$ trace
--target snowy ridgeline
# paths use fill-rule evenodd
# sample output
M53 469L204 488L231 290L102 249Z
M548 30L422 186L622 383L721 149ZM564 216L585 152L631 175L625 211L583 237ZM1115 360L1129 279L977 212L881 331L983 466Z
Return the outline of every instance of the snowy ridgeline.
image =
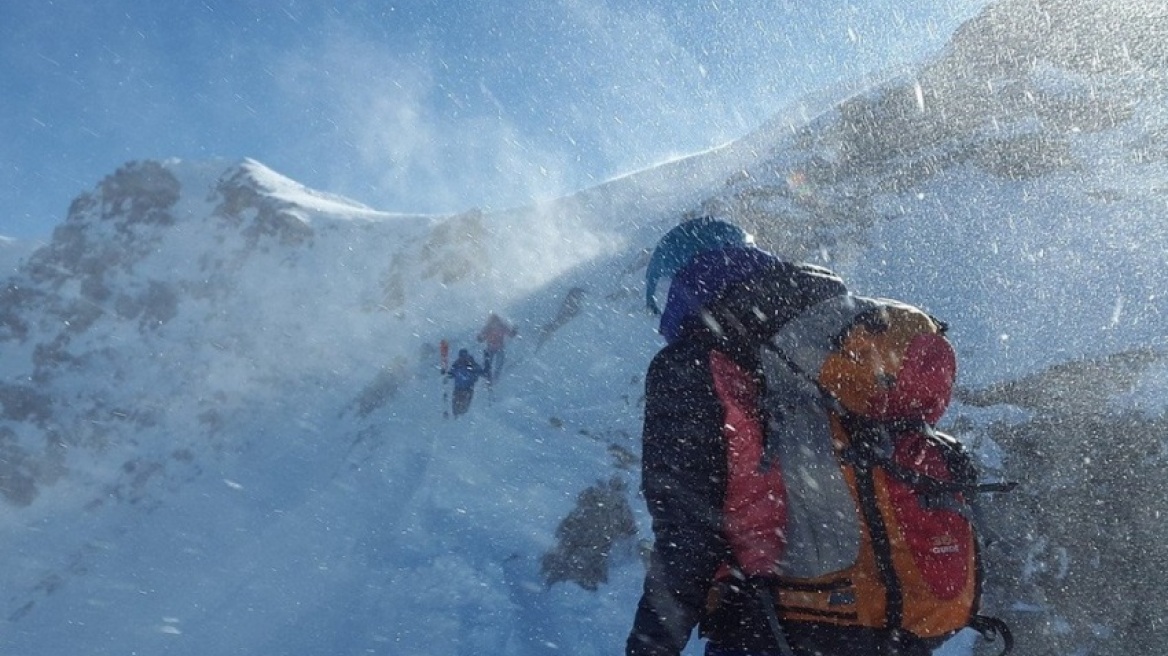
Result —
M42 244L11 238L0 235L0 275L6 276L15 274L21 264L35 248Z
M1083 43L1116 43L1114 24L1068 18L1035 22L1028 4L993 7L958 33L953 46L914 78L872 90L805 124L772 126L726 149L622 179L560 201L504 214L431 217L392 215L302 187L256 163L143 162L126 166L77 200L51 240L7 280L0 305L0 491L5 499L3 653L497 654L619 654L640 589L648 520L637 490L642 373L660 342L642 308L645 251L679 217L717 210L740 220L775 252L832 266L860 293L901 297L948 321L959 353L961 390L944 423L976 449L990 472L1022 482L1021 491L991 501L988 604L1014 624L1021 654L1160 653L1163 645L1164 467L1168 223L1163 221L1168 163L1164 57L1135 37L1096 53L1127 52L1124 61L1041 47L1043 38L1096 29ZM444 420L449 390L438 374L438 340L479 352L474 336L491 309L520 327L497 385L479 388L468 416ZM968 652L960 639L946 653Z

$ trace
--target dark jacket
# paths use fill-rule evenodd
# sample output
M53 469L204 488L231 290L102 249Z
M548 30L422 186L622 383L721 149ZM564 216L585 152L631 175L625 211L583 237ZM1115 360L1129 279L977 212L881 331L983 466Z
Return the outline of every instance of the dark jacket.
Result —
M730 357L746 370L755 371L756 365L743 353L732 354L701 330L698 337L679 340L661 350L651 363L647 376L642 461L642 490L653 520L654 544L644 588L627 646L628 656L675 656L683 650L693 628L703 619L704 608L720 566L730 561L731 551L723 533L723 507L726 490L727 460L723 432L727 414L716 391L710 363L714 351ZM743 634L757 635L767 647L765 617L741 626Z
M447 373L447 377L453 379L455 390L472 390L479 377L487 375L486 370L476 362L473 357L469 355L465 357L461 356L454 361Z
M642 593L626 648L626 656L679 656L697 626L710 642L711 653L781 654L780 644L757 592L731 573L740 544L732 547L726 529L727 497L740 509L740 478L730 481L730 462L743 463L740 448L744 432L762 439L766 423L760 406L763 383L756 355L762 340L799 311L823 299L847 292L840 279L824 270L781 263L757 267L751 258L734 260L752 270L714 289L703 274L690 295L704 312L686 311L676 324L677 330L650 364L646 378L642 460L642 491L651 515L655 540ZM883 653L888 637L871 630L787 622L781 632L797 656L870 656ZM715 264L738 251L730 249L696 257L692 268ZM684 300L688 289L678 289L692 272L681 271L670 290L670 301ZM775 523L782 526L783 505L781 501L762 511L780 513ZM763 482L776 491L782 488L781 477ZM928 654L915 648L898 653Z

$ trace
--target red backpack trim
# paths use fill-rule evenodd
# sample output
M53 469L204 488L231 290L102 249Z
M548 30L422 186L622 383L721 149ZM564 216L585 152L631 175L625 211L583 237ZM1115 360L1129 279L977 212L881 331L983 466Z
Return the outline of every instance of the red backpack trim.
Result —
M715 350L710 353L710 365L715 391L725 411L723 431L727 461L727 481L723 512L724 531L728 538L738 566L749 575L767 576L776 574L785 549L784 532L786 521L785 489L779 467L760 468L765 443L763 425L758 411L759 383L756 378L724 354Z

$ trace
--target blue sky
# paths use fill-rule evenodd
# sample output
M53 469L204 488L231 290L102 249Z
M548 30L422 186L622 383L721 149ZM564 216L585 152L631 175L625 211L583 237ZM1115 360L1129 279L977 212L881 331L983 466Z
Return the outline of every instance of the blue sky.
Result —
M984 0L896 0L799 2L778 0L514 0L506 3L435 0L347 2L185 2L9 0L0 4L0 167L0 234L21 238L44 238L64 217L70 200L128 160L150 158L254 158L308 186L345 195L384 211L451 212L472 208L499 209L586 187L681 154L703 150L744 135L801 94L837 85L935 53L957 25L985 4Z

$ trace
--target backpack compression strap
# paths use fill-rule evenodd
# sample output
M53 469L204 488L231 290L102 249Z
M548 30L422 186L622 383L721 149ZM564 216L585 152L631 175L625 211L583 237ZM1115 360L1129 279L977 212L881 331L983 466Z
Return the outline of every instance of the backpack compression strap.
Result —
M975 615L970 622L969 627L978 633L988 642L996 642L999 637L1003 640L1003 648L998 656L1006 656L1012 652L1014 647L1014 639L1008 625L1000 619L993 617L981 615Z
M968 456L956 439L936 430L933 426L923 421L902 421L880 422L861 417L833 404L830 410L838 415L851 433L859 438L844 451L843 458L854 465L864 467L879 466L894 478L925 494L977 493L1008 492L1017 487L1017 482L977 483L975 474L968 473L952 481L938 479L902 466L891 459L884 447L891 439L892 435L907 432L916 432L940 447L948 458L963 458L968 464ZM950 461L950 466L960 472L966 467Z
M863 314L893 301L885 301L846 294L829 298L809 308L785 324L763 348L779 355L799 376L815 382L827 358L835 350L837 338Z

